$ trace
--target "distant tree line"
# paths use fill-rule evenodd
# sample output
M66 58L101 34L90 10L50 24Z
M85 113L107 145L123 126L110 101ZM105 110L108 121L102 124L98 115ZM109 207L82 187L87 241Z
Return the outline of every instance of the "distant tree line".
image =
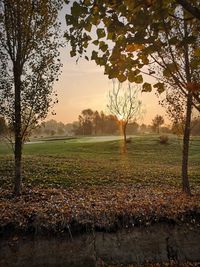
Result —
M78 118L78 125L74 125L74 134L77 135L97 135L110 134L114 134L118 133L119 130L118 121L117 117L113 115L106 115L102 110L101 112L90 110L92 109L86 109L81 112L81 113Z
M85 109L80 114L77 121L70 123L65 124L52 119L42 123L32 132L32 137L58 136L89 135L118 135L122 134L120 131L120 122L115 115L107 115L102 111L100 112L89 109ZM171 133L179 135L183 135L183 126L180 122L174 123L170 126L162 126L164 122L160 115L156 115L151 124L148 125L143 123L139 125L136 121L130 122L127 126L127 135L139 134L148 133ZM6 136L11 129L7 124L3 117L0 117L0 137ZM192 122L192 135L196 136L200 135L200 118L195 118Z

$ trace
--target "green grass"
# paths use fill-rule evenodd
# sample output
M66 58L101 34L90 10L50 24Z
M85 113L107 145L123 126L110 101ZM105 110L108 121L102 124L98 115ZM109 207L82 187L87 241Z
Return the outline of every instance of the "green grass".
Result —
M129 151L125 154L120 153L122 145L121 140L116 140L104 142L97 139L87 138L64 140L53 140L42 143L25 145L23 153L23 180L25 184L30 186L37 185L45 187L57 187L103 185L124 184L167 185L180 186L181 182L181 143L176 137L170 136L169 145L161 145L158 141L158 136L150 135L133 136L132 142L127 146ZM200 185L200 137L195 137L191 143L190 149L189 168L190 181L192 186ZM11 183L13 168L12 154L8 147L4 144L0 144L0 185L5 186Z

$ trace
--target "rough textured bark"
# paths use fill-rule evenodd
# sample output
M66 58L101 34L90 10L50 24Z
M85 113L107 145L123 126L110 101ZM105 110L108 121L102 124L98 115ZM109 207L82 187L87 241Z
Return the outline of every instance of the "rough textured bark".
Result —
M21 166L22 150L22 146L21 127L21 80L21 76L18 64L17 63L15 67L14 65L14 76L15 96L15 125L14 123L15 131L15 145L14 149L15 163L15 167L14 186L14 194L16 195L20 195L21 193Z
M126 124L124 124L123 127L123 132L124 142L125 144L127 140L126 133Z
M126 153L127 149L127 138L126 133L127 123L122 123L122 127L123 137L124 141L123 142L123 153Z
M187 99L187 106L186 117L184 133L183 142L183 146L182 165L182 186L183 192L190 195L191 193L189 181L188 172L188 164L189 150L190 132L191 117L192 111L192 95L193 94L189 93Z
M186 117L185 124L183 142L183 146L182 165L182 186L183 192L184 192L189 195L191 195L188 173L188 160L189 152L190 132L191 121L192 109L192 99L193 101L192 93L193 92L189 91L187 97ZM190 83L191 81L190 63L189 60L189 50L188 43L185 42L184 45L185 66L185 71L187 83ZM184 20L184 28L185 38L188 38L188 28L186 20ZM185 18L185 14L184 12L184 16Z

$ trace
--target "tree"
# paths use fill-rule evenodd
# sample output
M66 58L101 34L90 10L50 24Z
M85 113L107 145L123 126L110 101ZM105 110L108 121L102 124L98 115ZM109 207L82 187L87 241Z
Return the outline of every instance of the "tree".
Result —
M111 114L106 115L104 114L106 116L102 116L102 120L100 125L102 126L103 130L101 133L104 134L110 134L108 135L118 134L119 130L119 121L117 117L115 115Z
M139 124L135 121L128 123L127 128L127 134L131 135L139 133L138 132L139 128Z
M0 117L0 136L4 134L6 130L6 123L4 118L2 117Z
M60 45L58 41L59 27L57 20L58 11L61 6L61 0L46 1L24 0L1 0L0 5L0 58L1 56L0 69L1 74L0 81L0 111L14 130L15 140L14 148L15 164L14 193L18 196L21 192L21 162L23 141L28 129L32 125L36 125L38 121L44 119L53 103L53 84L58 75L61 64L58 58L59 54L58 49Z
M79 127L81 128L83 136L84 135L92 135L93 129L93 114L94 114L92 110L90 109L86 109L82 111L81 115L79 115Z
M117 87L116 88L115 83L113 83L113 88L109 93L109 103L107 106L111 113L117 117L120 122L122 130L122 132L124 140L124 151L126 151L127 136L126 135L127 126L130 121L137 118L140 112L141 105L141 101L138 100L137 97L138 90L133 88L132 88L130 84L129 83L128 88L124 88L119 82Z
M111 114L106 115L102 110L101 112L90 110L92 109L84 109L78 117L79 122L73 126L73 132L77 135L90 135L94 134L95 135L110 134L114 134L118 133L118 125L119 121L118 121L117 117Z
M100 115L98 111L95 111L93 114L93 123L94 133L96 136L98 132L100 132L101 119Z
M145 125L144 123L140 125L140 131L141 133L145 133L147 130L147 125Z
M171 120L172 124L172 132L175 134L179 135L183 135L184 131L185 119L187 102L185 97L180 91L175 88L173 89L175 90L167 90L166 93L166 98L159 102L165 108L167 116Z
M164 118L162 116L158 115L156 115L152 122L153 127L159 135L160 132L160 126L164 124Z
M183 145L182 168L182 183L184 192L190 194L188 174L188 157L192 106L199 110L200 97L199 68L200 52L199 47L200 39L198 34L199 30L200 21L194 18L175 1L167 1L163 0L155 1L107 1L75 1L71 9L71 13L66 15L66 19L69 30L65 35L72 45L71 56L85 55L89 46L93 49L91 59L95 61L97 65L104 66L105 72L109 78L116 78L121 82L128 80L130 82L143 83L143 91L148 92L152 91L152 84L143 81L145 75L149 75L155 78L154 88L160 93L165 91L166 86L172 90L175 86L184 95L187 101L186 119L184 130ZM196 0L191 0L190 4L195 5Z
M166 91L166 96L160 103L165 109L169 119L171 120L173 124L179 123L181 122L184 126L185 122L186 104L186 99L184 95L178 90L175 89L173 90Z

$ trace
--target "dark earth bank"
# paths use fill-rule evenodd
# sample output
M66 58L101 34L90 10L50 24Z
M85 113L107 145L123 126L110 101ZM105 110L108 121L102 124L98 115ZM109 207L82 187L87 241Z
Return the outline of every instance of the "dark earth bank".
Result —
M8 267L38 267L43 266L62 267L60 266L80 267L127 266L127 267L136 266L200 266L200 226L187 224L179 225L161 224L162 223L144 227L135 227L131 229L126 229L120 230L114 233L96 232L91 232L87 234L71 235L30 235L14 234L7 236L1 237L0 242L0 267Z

